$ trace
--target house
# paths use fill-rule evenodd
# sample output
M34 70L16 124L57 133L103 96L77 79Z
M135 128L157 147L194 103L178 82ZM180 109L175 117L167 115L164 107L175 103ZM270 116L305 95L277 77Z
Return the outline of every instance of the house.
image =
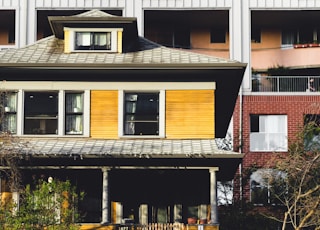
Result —
M299 127L303 126L306 116L320 114L317 105L319 98L319 41L319 10L320 4L318 0L279 0L275 1L265 0L254 1L245 0L241 1L175 0L164 1L160 0L111 1L93 1L85 0L51 1L41 0L33 1L5 0L0 2L0 15L3 22L0 26L0 49L17 48L32 44L37 40L53 34L50 25L47 21L48 16L74 15L95 8L114 15L137 18L138 35L168 47L172 47L239 61L247 64L238 98L229 131L233 141L233 150L245 155L239 169L239 175L253 166L263 168L272 157L274 152L279 153L286 153L291 140L295 137ZM234 181L234 197L254 203L260 204L269 202L268 197L264 197L263 201L254 199L254 189L258 189L249 185L253 183L243 184ZM267 131L262 128L263 123L270 127ZM259 187L263 190L269 189L265 186ZM217 83L217 94L220 90ZM214 123L220 125L220 120ZM220 137L225 137L223 132ZM313 88L317 90L308 90Z
M80 205L80 209L85 212L84 223L119 224L128 219L137 224L187 222L188 217L193 217L210 223L209 227L218 228L216 188L217 180L231 180L243 156L239 153L219 149L214 139L225 136L233 113L246 65L240 62L191 52L178 49L169 49L137 35L137 18L111 15L99 10L92 10L87 12L71 16L52 16L48 18L54 34L22 48L0 51L0 63L1 89L8 93L4 104L4 113L5 119L1 126L1 131L8 131L29 143L20 153L25 157L21 162L24 183L28 183L38 176L70 180L86 193L85 199Z

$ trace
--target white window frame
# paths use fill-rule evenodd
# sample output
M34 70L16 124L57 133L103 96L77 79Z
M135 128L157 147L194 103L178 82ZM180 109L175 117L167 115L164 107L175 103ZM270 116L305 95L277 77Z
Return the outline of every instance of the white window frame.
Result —
M252 127L250 127L250 152L273 152L275 151L280 152L286 152L288 149L288 140L287 136L288 130L287 119L287 115L253 115L259 117L259 132L252 132ZM280 128L278 124L282 122L284 122ZM252 118L250 115L250 125ZM274 120L278 120L276 125ZM260 127L264 125L265 128Z
M64 30L70 31L68 44L71 46L69 47L71 52L118 52L118 32L123 31L123 29L121 28L71 28L65 27ZM111 32L111 49L109 50L78 50L74 47L76 47L75 41L76 43L75 35L76 37L76 32Z
M52 90L58 92L58 134L46 134L42 135L32 134L24 134L24 98L25 92L45 92L49 90L43 89L45 90L34 89L29 89L27 90L19 90L17 97L17 131L16 135L21 136L33 136L46 137L50 137L54 136L55 137L59 136L68 137L89 137L89 133L90 131L89 127L90 123L90 90ZM65 134L65 94L72 92L79 92L83 92L83 133L75 135L71 134Z
M118 100L119 104L118 111L118 128L119 136L125 138L164 138L165 136L165 90L143 90L145 91L139 90L119 90L118 93ZM124 103L125 93L149 93L156 92L154 93L159 92L159 135L125 135L124 132Z

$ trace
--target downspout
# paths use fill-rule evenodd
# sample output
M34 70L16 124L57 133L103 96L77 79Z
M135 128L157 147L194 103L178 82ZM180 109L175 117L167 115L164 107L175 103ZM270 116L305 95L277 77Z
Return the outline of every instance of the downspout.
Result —
M240 154L243 152L242 147L242 136L243 124L242 120L243 114L243 86L242 83L240 88L239 95L239 141L239 152ZM242 163L240 163L239 166L239 197L241 202L242 200L243 195L242 182Z

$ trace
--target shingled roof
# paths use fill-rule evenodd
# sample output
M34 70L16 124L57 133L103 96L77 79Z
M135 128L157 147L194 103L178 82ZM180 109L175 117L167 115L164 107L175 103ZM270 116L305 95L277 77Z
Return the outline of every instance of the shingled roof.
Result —
M227 59L206 55L195 53L188 51L177 49L168 48L155 43L139 36L139 47L135 52L121 53L91 52L86 52L64 53L64 40L51 36L40 40L33 44L19 49L9 49L0 52L0 66L49 66L75 66L87 66L91 68L100 67L120 66L121 68L124 66L161 66L166 67L170 66L181 67L209 66L213 67L220 66L229 67L233 66L238 67L244 67L245 65L239 62Z
M217 145L214 139L193 139L175 140L153 139L145 139L109 140L99 139L77 138L62 138L60 139L38 138L29 140L23 152L27 154L36 155L45 155L49 156L62 155L82 155L83 157L90 156L102 157L107 155L115 157L147 157L158 158L169 157L181 158L189 157L212 158L230 157L231 158L239 158L243 155L235 152L218 149Z

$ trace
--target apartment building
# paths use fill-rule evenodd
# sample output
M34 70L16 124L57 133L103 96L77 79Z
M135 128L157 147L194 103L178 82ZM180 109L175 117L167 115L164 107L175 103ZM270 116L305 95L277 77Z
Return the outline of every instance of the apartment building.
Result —
M137 17L138 34L160 44L177 49L184 49L201 54L210 55L238 61L247 65L229 130L232 136L234 151L245 155L239 168L240 172L253 165L263 168L275 152L287 152L289 144L304 121L306 116L320 114L317 104L320 99L319 89L320 81L319 75L320 53L320 48L318 44L320 39L320 0L312 0L179 0L108 0L103 1L75 0L62 1L56 0L37 0L33 1L4 0L0 1L0 15L7 23L1 23L0 38L0 49L23 47L52 34L49 23L45 20L49 16L75 15L91 9L97 9L110 14L127 17ZM245 199L254 203L261 204L272 202L267 191L268 187L260 176L261 170L251 175L251 183L244 185L240 185L235 188L235 198ZM225 132L216 131L216 137L224 137ZM229 91L224 91L227 99ZM231 79L228 84L235 84ZM256 194L265 194L260 197Z

